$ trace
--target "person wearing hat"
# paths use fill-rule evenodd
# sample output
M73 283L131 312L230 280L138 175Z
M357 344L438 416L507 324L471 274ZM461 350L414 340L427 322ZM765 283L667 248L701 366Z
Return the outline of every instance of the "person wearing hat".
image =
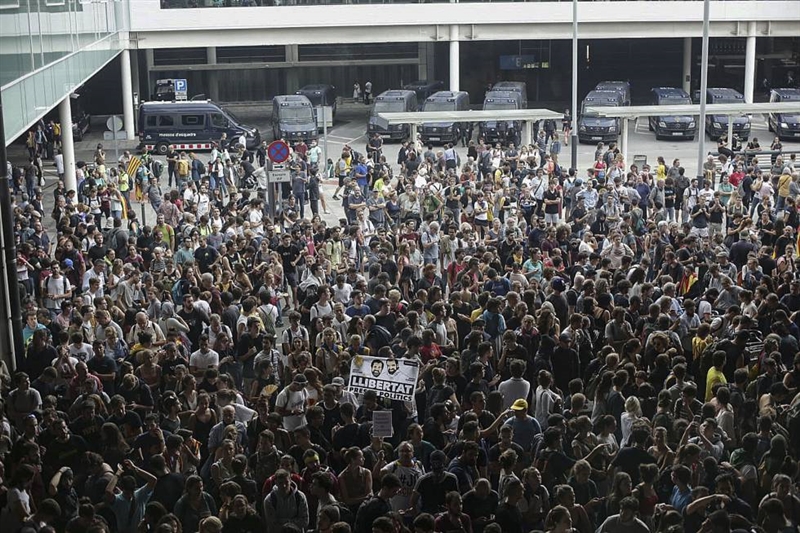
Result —
M529 404L524 398L519 398L512 403L510 408L514 416L505 422L504 427L509 425L513 430L513 434L512 441L524 450L531 450L536 437L543 432L540 423L533 417L528 414Z
M307 407L308 394L305 389L308 379L302 374L297 374L293 379L279 394L276 400L276 412L282 416L284 429L291 431L306 425L305 414Z
M360 404L355 394L347 390L345 386L345 378L338 376L332 379L331 383L336 389L336 399L339 404L350 403L357 409L360 405Z

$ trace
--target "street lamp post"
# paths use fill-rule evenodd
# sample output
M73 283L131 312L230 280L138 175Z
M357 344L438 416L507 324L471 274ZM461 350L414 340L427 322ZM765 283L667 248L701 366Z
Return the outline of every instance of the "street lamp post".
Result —
M699 136L698 153L698 165L697 170L698 184L705 178L703 171L703 166L705 158L705 134L706 106L708 75L709 35L710 0L704 0L704 13L702 42L700 100L700 114L697 126Z
M578 142L577 128L578 126L578 117L577 113L578 107L578 0L573 0L573 25L572 48L572 92L571 113L572 125L571 132L571 167L575 169L577 174Z

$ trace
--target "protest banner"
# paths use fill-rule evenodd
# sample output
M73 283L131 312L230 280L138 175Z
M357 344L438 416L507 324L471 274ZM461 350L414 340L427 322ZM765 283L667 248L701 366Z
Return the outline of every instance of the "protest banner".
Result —
M388 359L370 356L358 356L352 359L348 386L348 390L356 394L362 394L368 390L374 390L379 397L408 402L413 401L416 384L419 372L419 365L416 360L408 359Z

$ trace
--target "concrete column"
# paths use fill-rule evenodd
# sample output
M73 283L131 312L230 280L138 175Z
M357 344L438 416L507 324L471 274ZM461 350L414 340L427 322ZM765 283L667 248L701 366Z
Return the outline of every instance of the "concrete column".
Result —
M459 29L458 25L450 25L450 42L449 65L450 89L452 91L460 91L460 56Z
M140 93L140 101L145 100L151 100L151 91L153 90L154 84L153 68L154 66L154 49L145 49L145 55L147 75L147 86L146 86L143 94Z
M753 101L756 71L756 31L757 29L756 22L748 22L748 28L746 41L745 60L744 96L745 102L749 104L754 102Z
M684 38L683 51L683 73L682 84L683 88L687 93L691 94L691 78L692 56L692 37Z
M219 71L213 70L208 70L206 73L208 82L207 95L210 100L219 101ZM209 65L213 65L217 63L217 51L216 47L207 47L207 62Z
M70 95L68 95L59 103L59 118L61 126L61 136L64 167L65 171L64 178L65 187L68 192L70 190L77 191L75 164L75 158L73 137L72 124Z
M121 54L122 92L123 116L124 129L128 140L134 140L136 137L134 123L134 111L132 91L132 80L130 50L124 49Z
M427 79L427 68L428 63L427 48L427 43L422 43L418 43L418 70L417 79L422 80Z
M298 45L286 45L286 62L292 65L285 69L286 75L286 94L292 94L300 88L299 75L298 69L300 68L298 64L299 60L299 56ZM362 83L362 88L364 83L365 79Z
M131 50L131 56L132 89L134 96L134 104L137 106L144 96L141 91L139 65L139 57L138 50Z
M524 146L530 145L532 142L532 131L533 121L527 120L522 122L522 128L521 135L520 144Z
M621 149L624 162L626 168L630 167L630 163L628 159L628 146L629 120L626 118L621 118L621 141L622 147Z

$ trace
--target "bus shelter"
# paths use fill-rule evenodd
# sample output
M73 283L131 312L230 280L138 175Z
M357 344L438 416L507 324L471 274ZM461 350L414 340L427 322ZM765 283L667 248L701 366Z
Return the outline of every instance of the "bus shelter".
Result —
M602 117L617 118L621 119L620 140L620 149L627 166L628 162L628 143L629 121L641 117L664 116L691 116L700 117L700 104L677 104L675 105L660 105L615 107L587 106L584 113ZM800 114L800 101L794 102L743 104L709 104L705 106L706 116L721 115L728 117L728 142L732 144L733 134L733 122L732 118L744 114L750 115L757 114ZM697 135L705 135L705 124L700 124L698 119L697 130Z
M417 127L424 124L445 123L464 123L468 122L479 123L490 121L515 121L522 122L521 144L530 144L533 140L532 125L538 121L550 119L561 121L563 114L547 109L522 109L518 110L485 110L417 112L391 112L377 113L377 124L381 127L387 129L392 125L410 125L411 139L417 140Z

